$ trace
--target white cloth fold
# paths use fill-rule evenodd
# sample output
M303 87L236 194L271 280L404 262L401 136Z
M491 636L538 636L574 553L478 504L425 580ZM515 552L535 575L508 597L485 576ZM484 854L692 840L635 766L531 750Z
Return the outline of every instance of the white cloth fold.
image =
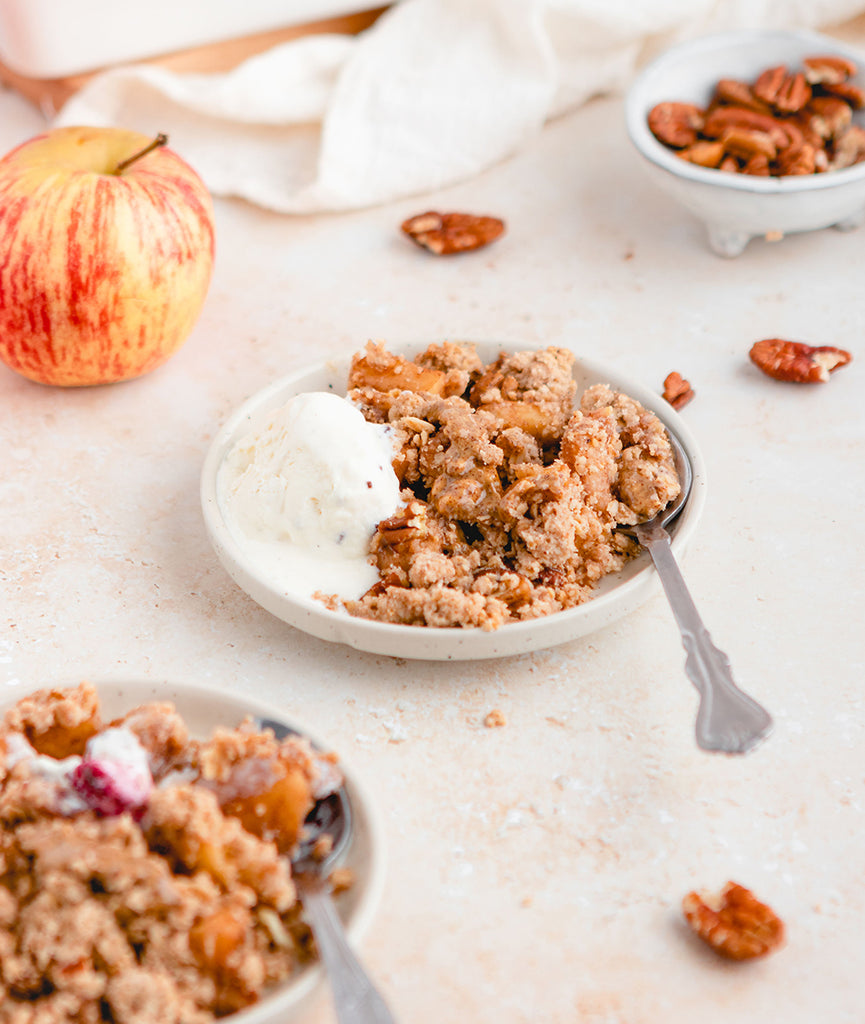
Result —
M249 59L228 74L175 74L155 65L124 66L101 73L67 102L55 119L56 124L120 125L150 134L166 131L174 148L196 168L214 194L241 197L272 210L289 213L343 210L384 203L438 189L468 178L517 151L547 121L598 94L622 89L643 60L671 43L700 33L735 27L817 27L836 24L865 10L865 0L401 0L358 37L323 35L301 38Z

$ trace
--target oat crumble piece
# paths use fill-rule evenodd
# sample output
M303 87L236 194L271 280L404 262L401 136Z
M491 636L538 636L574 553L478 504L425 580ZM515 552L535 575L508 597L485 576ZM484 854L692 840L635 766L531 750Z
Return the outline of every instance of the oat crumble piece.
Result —
M40 692L44 697L34 694L23 698L5 713L3 724L4 729L24 734L28 740L39 753L59 758L81 753L88 738L100 728L97 712L98 704L95 688L90 684L83 682L71 690L56 689Z
M520 352L510 355L502 353L496 361L487 368L472 388L470 400L474 407L491 412L506 427L520 427L540 441L550 443L560 435L570 415L577 386L572 376L573 355L569 350L561 348L549 348L544 350Z
M341 867L333 870L328 877L332 892L336 894L350 889L354 883L354 874L349 868Z
M188 729L173 705L167 702L155 702L142 705L112 722L111 726L124 726L134 734L148 753L152 773L156 779L160 779L170 771L187 763L191 753Z

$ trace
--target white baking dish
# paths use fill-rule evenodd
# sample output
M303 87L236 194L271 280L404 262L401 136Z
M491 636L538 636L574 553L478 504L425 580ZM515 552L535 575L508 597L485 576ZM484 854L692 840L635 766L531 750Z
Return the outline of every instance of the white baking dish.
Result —
M88 72L105 66L135 61L231 39L367 10L377 5L349 0L149 0L145 3L130 3L123 0L1 0L0 5L0 61L17 74L35 78L59 78Z

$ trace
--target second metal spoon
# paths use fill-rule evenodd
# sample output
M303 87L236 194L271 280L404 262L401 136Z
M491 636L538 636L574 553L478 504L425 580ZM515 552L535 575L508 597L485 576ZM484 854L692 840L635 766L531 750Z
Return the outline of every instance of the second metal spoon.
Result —
M715 646L698 612L673 554L670 536L666 528L679 514L687 502L693 480L693 472L689 458L675 434L668 428L667 432L673 449L681 490L678 498L649 521L619 528L635 537L649 552L660 578L678 626L687 655L685 669L687 675L698 691L700 699L695 731L698 746L705 750L739 754L749 752L771 732L774 723L769 713L734 683L729 658Z
M304 836L292 858L293 875L309 925L312 930L321 959L329 978L338 1024L395 1024L393 1016L349 944L342 923L330 894L328 873L350 841L353 825L351 801L346 786L342 785L334 792L318 801L306 819ZM290 734L301 735L283 723L270 720L258 720L259 728L272 729L278 740ZM316 841L327 836L333 845L324 858L315 855Z

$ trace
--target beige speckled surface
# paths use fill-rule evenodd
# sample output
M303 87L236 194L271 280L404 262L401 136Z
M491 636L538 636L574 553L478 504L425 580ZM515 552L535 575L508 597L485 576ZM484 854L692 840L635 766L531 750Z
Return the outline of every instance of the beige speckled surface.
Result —
M448 192L349 215L287 219L235 202L217 201L218 256L214 283L194 336L168 364L144 379L103 389L68 391L39 388L0 367L0 688L119 676L185 679L254 691L312 724L350 758L380 801L390 851L385 900L362 953L401 1021L416 1024L746 1024L860 1021L863 985L865 662L861 609L865 603L865 445L862 268L865 233L824 232L751 247L729 263L709 253L700 226L651 187L626 142L619 100L602 100L551 125L516 158ZM564 343L657 389L672 368L690 379L698 395L683 413L700 443L709 476L708 506L683 568L714 638L730 654L738 679L774 712L778 728L766 745L742 761L702 754L693 743L694 694L683 673L683 653L668 608L660 596L622 623L549 652L465 665L398 662L327 645L288 628L251 603L220 568L205 538L198 501L200 463L217 428L246 396L310 360L342 355L369 339L499 338L514 344ZM786 919L787 949L761 964L731 965L716 960L683 930L677 905L689 887L719 886L730 877L751 887ZM482 254L438 261L401 238L397 226L407 215L435 206L495 213L508 221L507 236ZM753 340L782 336L852 349L855 360L826 385L800 389L763 378L746 360ZM40 116L14 95L0 93L0 147L4 150L41 128ZM505 728L485 729L483 718L494 707L505 712ZM332 1019L325 1001L308 1024Z

